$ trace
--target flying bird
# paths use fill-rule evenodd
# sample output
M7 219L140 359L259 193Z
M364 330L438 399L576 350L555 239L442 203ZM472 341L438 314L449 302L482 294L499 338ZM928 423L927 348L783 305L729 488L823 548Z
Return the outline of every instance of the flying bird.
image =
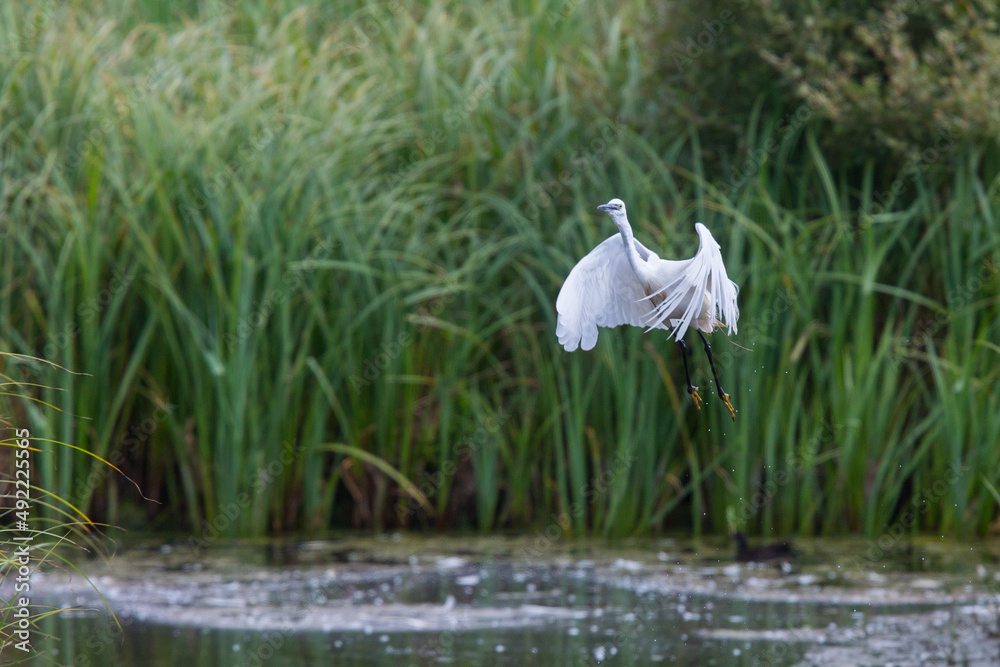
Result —
M695 223L701 246L692 258L683 260L663 260L634 238L623 201L616 198L596 208L609 214L620 232L603 241L574 266L562 287L556 301L558 317L556 333L560 344L568 351L593 349L598 337L598 327L614 327L625 324L669 331L668 339L673 336L681 349L688 392L700 412L702 401L697 386L691 385L684 334L693 327L702 339L719 395L734 421L735 412L728 395L721 386L713 361L710 344L702 332L710 333L719 328L727 328L727 335L736 334L739 311L737 303L738 286L728 278L718 243L704 224Z

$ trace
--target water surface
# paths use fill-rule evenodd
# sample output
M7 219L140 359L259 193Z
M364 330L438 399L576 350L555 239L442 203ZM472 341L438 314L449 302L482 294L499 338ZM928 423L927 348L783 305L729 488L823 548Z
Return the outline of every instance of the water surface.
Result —
M389 536L296 543L231 543L202 548L190 544L140 540L121 546L113 558L79 564L92 582L57 571L34 575L32 584L50 605L73 608L42 623L51 639L39 642L56 665L225 665L628 665L651 664L764 665L1000 664L998 633L999 550L990 543L961 543L928 540L882 549L866 541L798 541L799 557L790 562L762 565L735 564L731 545L721 540L692 541L656 539L615 544L521 539ZM95 587L118 616L121 629L111 620Z

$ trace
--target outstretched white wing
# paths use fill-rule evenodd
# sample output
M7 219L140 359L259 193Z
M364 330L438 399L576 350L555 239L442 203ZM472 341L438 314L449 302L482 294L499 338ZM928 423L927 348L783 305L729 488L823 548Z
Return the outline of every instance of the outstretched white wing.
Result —
M575 265L560 290L556 304L558 316L556 333L560 344L568 351L575 351L579 345L584 350L590 350L595 346L598 336L598 327L614 327L624 324L646 326L652 310L645 293L628 260L621 235L616 233L597 246ZM636 241L636 249L644 259L655 255Z
M694 257L684 263L683 270L669 270L665 272L662 286L648 298L655 306L652 315L642 323L649 329L663 327L664 323L671 328L676 339L682 338L693 321L703 318L709 331L722 326L728 327L727 334L738 333L737 324L739 313L737 302L738 286L728 278L719 246L710 232L702 223L696 223L695 227L700 239L700 247ZM663 262L664 269L671 264L678 263Z

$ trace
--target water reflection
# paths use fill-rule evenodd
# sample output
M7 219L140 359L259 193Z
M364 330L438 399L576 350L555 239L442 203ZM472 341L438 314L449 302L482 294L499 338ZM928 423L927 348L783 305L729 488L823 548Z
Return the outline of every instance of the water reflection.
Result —
M87 606L94 611L65 613L43 620L42 627L52 638L41 643L57 663L75 665L417 665L713 664L720 665L874 664L887 662L993 664L1000 656L997 640L997 570L989 544L922 544L869 568L845 567L858 542L798 543L802 555L793 570L734 564L730 545L659 540L608 547L581 543L565 544L530 562L520 559L524 544L515 540L375 538L301 543L221 545L208 550L179 545L141 543L122 550L109 564L91 563L84 567L120 617L121 631L112 623L85 581L56 572L37 576L36 586L54 604Z

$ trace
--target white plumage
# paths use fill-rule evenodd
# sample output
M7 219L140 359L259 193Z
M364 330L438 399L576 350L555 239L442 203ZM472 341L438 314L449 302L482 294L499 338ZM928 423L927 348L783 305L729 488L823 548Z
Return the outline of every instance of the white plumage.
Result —
M615 327L623 324L668 330L679 341L690 327L709 333L724 326L729 334L736 333L739 314L737 303L738 286L728 278L718 243L702 223L694 225L700 239L700 247L692 258L684 260L664 260L635 240L621 199L613 199L598 208L610 214L620 232L601 243L575 265L561 289L556 302L558 317L556 334L560 343L568 351L593 349L598 337L598 327Z

